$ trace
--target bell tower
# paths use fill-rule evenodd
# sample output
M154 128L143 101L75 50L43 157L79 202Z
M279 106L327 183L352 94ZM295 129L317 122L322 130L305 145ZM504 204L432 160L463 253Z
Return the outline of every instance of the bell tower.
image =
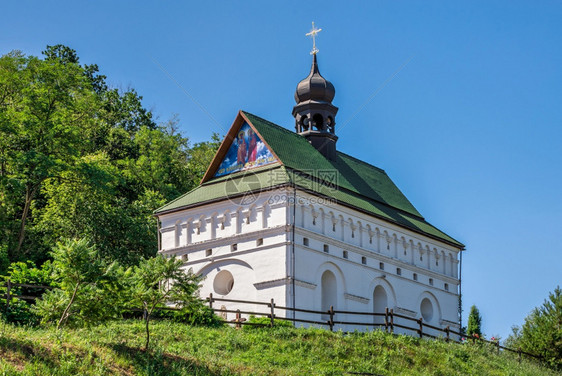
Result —
M317 34L321 29L316 29L313 22L313 29L306 36L312 36L313 40L313 49L311 52L313 59L310 74L298 84L295 94L295 100L297 104L294 107L292 113L295 118L295 124L296 132L304 137L319 151L327 158L331 160L336 160L336 143L338 138L335 134L335 118L338 108L331 103L335 95L335 89L331 82L322 77L319 71L317 59L318 50L315 44L315 38Z

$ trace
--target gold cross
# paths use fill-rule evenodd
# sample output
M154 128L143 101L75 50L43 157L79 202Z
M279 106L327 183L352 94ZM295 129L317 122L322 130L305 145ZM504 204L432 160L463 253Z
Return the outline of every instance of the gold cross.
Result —
M313 48L310 54L313 55L317 54L319 51L316 47L315 41L316 35L323 29L317 29L314 24L314 22L312 22L312 29L308 34L307 32L306 36L311 36L313 40Z

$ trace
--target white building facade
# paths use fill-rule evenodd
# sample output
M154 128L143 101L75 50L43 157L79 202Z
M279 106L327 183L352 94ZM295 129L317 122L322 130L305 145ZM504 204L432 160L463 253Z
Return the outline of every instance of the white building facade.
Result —
M340 311L383 312L388 308L405 317L418 318L431 325L459 330L460 254L464 249L463 245L427 223L381 170L337 151L334 129L336 108L331 105L333 86L326 80L321 93L313 87L320 79L315 54L311 73L297 88L295 114L297 133L291 132L248 113L240 112L198 188L157 210L160 236L160 255L182 257L186 268L204 276L200 296L266 302L274 299L277 305L326 312L331 306ZM337 321L382 323L383 317L362 317L343 313L337 316ZM275 315L316 321L326 318L313 314L277 310ZM263 306L231 303L223 305L229 309L268 312ZM338 325L337 330L366 330L366 325Z

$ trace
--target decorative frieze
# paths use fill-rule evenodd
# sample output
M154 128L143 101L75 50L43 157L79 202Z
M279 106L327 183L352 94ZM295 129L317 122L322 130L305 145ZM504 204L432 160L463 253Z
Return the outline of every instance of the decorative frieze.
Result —
M344 293L344 296L346 299L366 304L370 301L370 299L355 295L347 293Z

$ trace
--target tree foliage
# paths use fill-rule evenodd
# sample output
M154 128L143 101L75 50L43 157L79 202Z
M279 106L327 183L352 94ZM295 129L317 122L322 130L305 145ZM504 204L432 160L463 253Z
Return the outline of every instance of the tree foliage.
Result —
M43 295L43 299L39 300L36 305L36 312L43 317L43 321L50 321L57 318L57 329L70 321L79 321L83 323L92 323L102 321L107 318L114 317L120 311L122 296L120 282L123 280L121 270L116 262L107 265L100 257L96 249L86 238L66 241L57 244L52 253L53 259L53 278L57 283L59 287Z
M562 289L558 286L548 297L541 306L534 309L525 319L525 321L521 328L517 327L513 327L513 334L507 339L508 345L514 347L518 347L527 352L538 355L543 356L546 362L552 367L558 370L562 370Z
M478 309L475 305L472 305L470 311L468 319L467 334L469 336L477 336L481 338L482 337L481 326L482 318Z
M133 305L142 306L145 312L144 315L146 334L146 338L145 349L148 349L150 338L149 324L151 316L156 308L164 306L168 302L174 303L176 307L182 308L201 303L194 295L198 290L201 277L193 274L191 270L187 271L183 270L183 262L179 259L174 258L154 257L154 258L143 260L134 270L131 281L131 287L130 291Z
M196 186L218 147L218 138L191 146L187 138L180 134L177 117L163 124L156 123L151 112L142 105L142 97L133 88L124 91L109 87L96 64L82 65L76 51L64 45L47 46L42 59L15 51L0 57L0 269L6 270L6 262L33 260L39 264L47 260L52 246L61 239L88 238L95 244L100 256L107 261L119 260L126 265L133 265L155 254L157 246L156 227L152 212L161 205Z

